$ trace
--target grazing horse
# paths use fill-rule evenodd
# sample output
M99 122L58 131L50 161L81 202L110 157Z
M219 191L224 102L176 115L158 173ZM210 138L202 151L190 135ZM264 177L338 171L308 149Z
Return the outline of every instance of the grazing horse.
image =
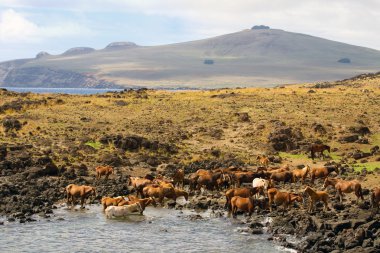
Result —
M101 203L103 207L103 211L109 206L118 206L120 202L121 202L125 199L124 198L120 196L115 198L109 197L103 197L102 196Z
M66 188L67 200L67 204L69 205L71 200L72 206L76 205L75 204L75 198L79 197L81 201L81 207L83 210L84 206L85 200L92 195L95 197L96 197L96 189L93 187L84 185L80 186L73 184L69 184Z
M294 183L297 182L298 178L301 178L302 180L302 184L304 184L304 180L305 180L307 176L310 171L310 166L306 165L303 169L294 169L292 172L293 177L293 181Z
M376 187L371 190L371 203L373 208L379 208L380 198L380 187Z
M303 193L309 195L310 203L310 205L308 211L311 212L313 211L315 204L318 201L323 201L324 205L324 210L325 212L328 208L329 195L328 194L326 191L315 191L311 188L308 186L304 189Z
M107 181L110 174L113 174L113 168L110 166L98 166L98 168L97 166L95 170L96 172L96 179L100 179L104 174L105 176L105 180Z
M226 191L225 195L226 199L226 203L225 207L227 207L229 211L230 209L231 211L231 199L236 196L242 197L246 198L251 197L256 194L260 192L263 192L263 188L234 188Z
M233 217L236 217L238 209L244 212L248 212L248 213L250 217L254 210L254 200L252 197L248 197L246 198L238 196L234 196L231 200L231 210Z
M294 193L287 192L283 192L279 191L275 188L272 188L267 191L269 198L269 204L270 212L272 212L272 203L274 203L277 205L282 205L283 207L283 216L285 211L286 210L290 207L288 206L295 201L301 202L303 200L302 196L299 195Z
M322 144L313 144L309 147L309 151L311 152L311 158L314 159L315 157L315 155L318 151L322 157L325 158L324 153L323 153L326 149L330 154L330 146Z
M256 161L259 161L260 164L267 168L270 162L268 158L269 157L267 157L264 155L260 155L256 157Z
M343 199L343 193L350 193L354 192L357 198L357 204L358 202L360 197L363 201L364 200L362 192L362 188L360 183L356 180L346 181L341 179L333 178L329 178L327 177L324 182L323 188L325 189L329 186L333 186L337 190L340 201L341 203Z
M335 172L338 174L338 170L337 167L333 166L329 166L327 167L317 168L313 168L310 170L311 182L313 185L314 183L315 178L321 178L326 179L329 175L330 173L334 171Z

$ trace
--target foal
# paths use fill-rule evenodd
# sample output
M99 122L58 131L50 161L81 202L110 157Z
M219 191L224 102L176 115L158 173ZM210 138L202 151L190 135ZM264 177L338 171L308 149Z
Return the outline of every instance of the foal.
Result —
M315 191L311 188L308 185L303 192L307 194L308 196L309 194L310 204L308 211L311 212L313 211L315 204L318 201L323 201L324 203L324 210L325 212L328 208L328 204L329 196L327 192L325 191Z

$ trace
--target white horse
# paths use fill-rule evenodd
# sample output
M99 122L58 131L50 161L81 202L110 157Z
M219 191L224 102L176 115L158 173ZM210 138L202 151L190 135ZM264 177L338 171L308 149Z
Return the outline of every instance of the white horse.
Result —
M260 178L257 178L253 179L252 183L252 187L255 188L262 188L264 189L264 193L267 193L268 188L270 184L270 182L268 180Z
M134 213L138 213L142 214L143 212L143 210L140 204L140 203L137 202L137 203L129 205L119 206L110 206L106 208L105 213L107 218L118 217L124 217L130 214Z

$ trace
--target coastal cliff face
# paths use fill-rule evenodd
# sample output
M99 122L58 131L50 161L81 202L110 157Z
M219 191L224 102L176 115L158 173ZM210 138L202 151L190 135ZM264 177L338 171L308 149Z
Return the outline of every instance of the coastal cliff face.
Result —
M103 80L100 80L92 75L79 73L67 70L56 70L45 67L29 67L27 68L15 68L10 70L2 81L3 86L10 87L55 87L60 87L73 88L77 87L94 88L108 88L115 87L114 83Z
M186 88L257 87L271 87L284 84L336 80L363 73L379 71L380 51L346 44L303 34L289 32L277 29L273 29L263 26L257 26L252 29L248 29L238 32L201 40L158 46L140 46L130 42L115 42L110 44L103 49L97 50L87 47L80 47L72 48L59 55L51 55L46 52L41 52L33 59L17 60L0 63L0 86L65 87L115 87Z

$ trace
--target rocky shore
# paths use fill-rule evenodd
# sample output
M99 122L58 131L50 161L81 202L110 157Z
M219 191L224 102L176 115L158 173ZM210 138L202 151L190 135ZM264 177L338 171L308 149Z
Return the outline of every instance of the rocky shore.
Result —
M271 213L267 210L258 209L251 217L239 216L237 220L247 225L247 231L254 234L271 233L270 239L276 241L283 246L302 252L379 252L380 248L380 214L371 208L368 195L369 191L364 189L365 199L357 204L353 201L347 200L341 204L337 198L332 197L329 211L323 212L320 204L315 213L307 213L305 207L309 203L296 204L283 215L280 208ZM96 187L98 198L93 202L98 204L101 196L111 196L126 195L130 193L126 176L120 173L112 176L108 181L96 180L85 165L72 169L67 169L61 166L56 166L49 156L34 156L28 152L29 146L2 146L1 151L0 167L2 167L0 181L0 213L6 216L9 222L17 221L21 223L35 221L34 215L47 218L51 216L58 203L65 200L64 187L71 183L92 185ZM172 200L167 200L165 206L168 208L205 210L210 209L213 216L218 217L227 216L228 214L225 208L225 198L222 191L191 192L189 201L181 204ZM281 185L280 188L288 190L300 190L303 186L298 183ZM188 173L196 170L200 167L214 167L208 163L194 164L186 169ZM169 173L174 167L166 166L164 172L160 166L151 170ZM330 189L330 196L334 196L334 191ZM320 181L316 187L321 187ZM194 216L189 219L198 219Z

